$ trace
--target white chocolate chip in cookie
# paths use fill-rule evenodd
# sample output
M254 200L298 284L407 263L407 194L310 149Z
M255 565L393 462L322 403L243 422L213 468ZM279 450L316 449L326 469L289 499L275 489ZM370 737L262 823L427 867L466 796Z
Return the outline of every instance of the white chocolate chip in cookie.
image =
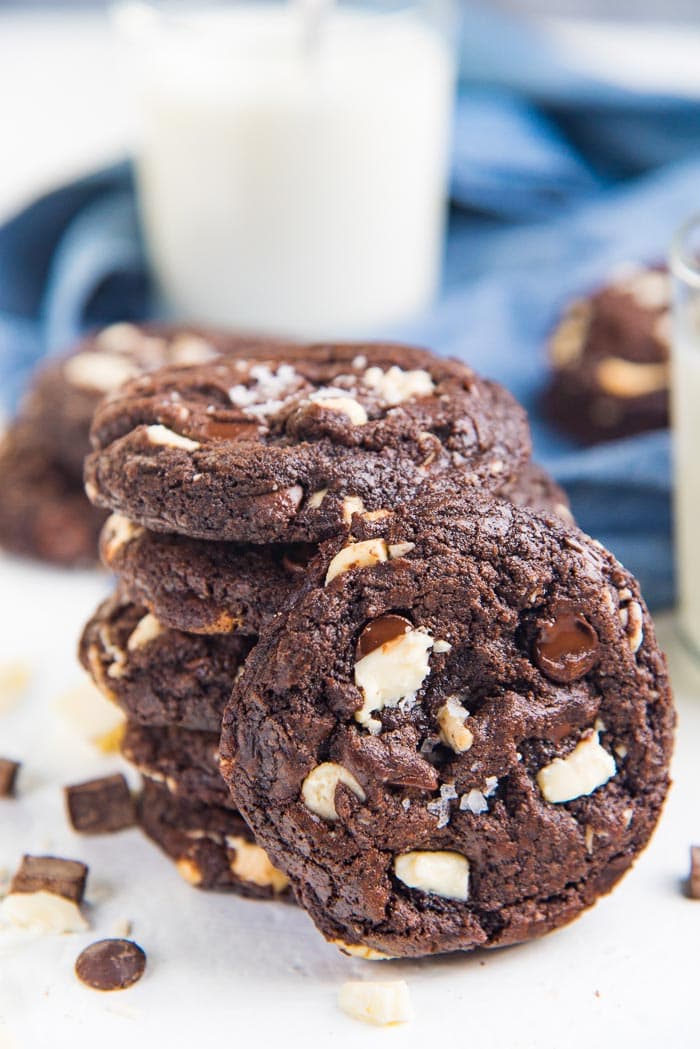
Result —
M616 357L606 357L597 365L596 376L599 386L606 393L619 398L635 398L666 390L669 383L669 365L665 363L639 363Z
M394 707L402 700L415 694L430 672L429 657L433 642L429 635L420 629L409 629L381 645L361 658L355 665L354 674L355 685L363 691L364 701L362 708L355 713L355 721L373 731L377 731L382 726L370 715L387 707Z
M348 496L343 500L342 509L342 516L343 520L346 524L350 524L352 518L355 513L362 514L365 510L364 504L361 498L357 496Z
M171 343L169 355L173 365L189 365L205 363L219 356L218 351L203 337L190 333L181 333Z
M103 527L102 538L102 548L109 564L117 552L134 539L141 535L144 531L143 527L136 524L126 517L118 513L112 513Z
M643 641L643 615L641 605L636 601L631 601L620 609L621 620L625 629L630 649L632 653L636 653L639 649Z
M6 896L0 905L0 916L5 921L15 926L37 932L61 934L86 931L89 926L75 901L45 890L32 892L14 892Z
M620 285L621 290L633 297L639 305L646 309L657 310L668 308L671 297L671 283L669 275L665 271L645 270L639 270Z
M361 786L351 772L343 766L332 762L324 762L314 768L306 777L302 785L301 793L304 804L308 809L325 820L335 821L338 817L335 807L335 794L338 783L343 783L350 789L361 802L365 802L366 796Z
M126 322L119 322L106 327L97 335L96 342L105 351L116 353L128 353L144 339L144 334L136 325Z
M351 570L372 566L388 560L388 552L385 540L381 539L373 539L356 543L352 543L340 550L331 561L328 568L325 581L326 586L339 575Z
M398 543L390 544L388 547L389 558L393 559L405 556L415 548L415 543L411 542L400 542Z
M110 393L125 382L139 374L139 370L135 364L125 356L105 352L83 351L69 358L63 366L64 377L72 386L97 391L103 394Z
M368 416L364 408L358 401L353 398L345 396L329 397L315 396L311 398L313 403L324 409L340 413L346 416L353 425L364 425L368 420Z
M181 876L190 884L196 887L201 884L203 877L202 871L196 863L189 857L183 857L176 861L176 867Z
M572 303L561 322L553 334L549 346L550 359L555 367L564 368L574 363L581 355L588 331L592 314L592 309L589 303L582 300Z
M238 836L226 836L226 846L233 850L235 854L230 864L232 873L243 881L248 882L262 888L271 888L276 893L282 893L289 885L289 880L286 875L274 867L264 849L258 845Z
M184 436L176 433L163 425L159 424L154 424L147 427L146 431L148 439L151 444L181 449L187 451L194 451L200 447L200 443Z
M138 623L129 637L127 643L127 651L135 651L146 646L163 632L162 626L156 617L151 613L147 613Z
M391 960L393 956L378 951L370 947L359 944L348 944L340 938L329 941L343 953L350 956L360 958L364 960L375 961Z
M397 878L409 887L445 898L466 901L469 894L469 861L461 854L451 851L419 851L410 852L397 856L394 862L394 870Z
M323 488L314 492L308 497L307 506L313 509L319 508L323 502L328 492L328 488Z
M437 712L437 719L440 730L440 739L456 753L463 753L470 749L474 740L473 733L465 726L464 721L470 715L457 696L450 696Z
M404 980L381 982L371 982L349 981L342 985L338 997L338 1004L341 1010L354 1019L380 1026L402 1023L412 1020L414 1015L407 986Z
M427 396L433 393L435 386L429 372L422 369L410 370L404 370L395 365L384 371L377 365L366 370L362 378L362 382L376 392L387 405L394 406L413 398Z
M537 773L537 783L545 799L553 803L564 803L592 793L617 773L615 761L611 754L600 745L598 731L594 731L579 742L572 752L566 758L556 758Z

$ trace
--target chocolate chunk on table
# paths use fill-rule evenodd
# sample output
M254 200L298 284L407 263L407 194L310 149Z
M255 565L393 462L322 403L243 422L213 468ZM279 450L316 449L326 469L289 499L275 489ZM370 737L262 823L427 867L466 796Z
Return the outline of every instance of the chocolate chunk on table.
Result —
M11 759L0 758L0 798L10 798L14 795L16 780L18 772L21 766L19 762L12 761Z
M83 898L88 870L88 866L79 861L49 856L37 856L25 855L20 866L11 883L10 893L30 893L43 891L58 895L79 904Z
M142 977L146 964L146 956L142 948L132 941L124 939L105 939L92 944L83 950L76 960L75 973L82 982L93 989L105 991L120 990L130 987Z
M116 832L134 825L136 821L135 806L126 779L119 773L66 787L65 794L69 818L74 829L79 832L93 834Z

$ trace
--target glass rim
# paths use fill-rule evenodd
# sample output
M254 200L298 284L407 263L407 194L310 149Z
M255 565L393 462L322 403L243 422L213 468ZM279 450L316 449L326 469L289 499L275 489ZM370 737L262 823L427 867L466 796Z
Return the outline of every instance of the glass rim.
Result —
M688 243L690 236L694 230L700 231L700 212L696 212L686 219L677 231L672 241L670 255L670 263L673 276L691 286L700 289L700 255L691 255L688 249Z

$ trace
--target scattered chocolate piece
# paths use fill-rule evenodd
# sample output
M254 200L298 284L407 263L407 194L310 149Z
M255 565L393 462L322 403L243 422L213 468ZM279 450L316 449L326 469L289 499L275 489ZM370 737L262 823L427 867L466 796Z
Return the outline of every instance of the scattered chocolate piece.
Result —
M577 610L562 604L555 607L550 620L541 624L534 645L534 656L537 666L551 679L559 683L568 684L582 677L592 669L598 660L599 641L596 631Z
M79 861L47 856L37 856L25 855L20 866L11 883L10 893L30 893L43 891L62 897L79 904L83 898L88 869L87 865Z
M688 895L693 899L700 899L700 845L693 845L690 850L691 864L688 882Z
M358 661L386 643L412 630L414 625L405 617L395 614L389 613L369 622L361 632L357 645L356 656Z
M76 831L90 834L111 833L133 826L136 821L135 805L126 780L121 773L65 787L66 803L71 824Z
M0 798L9 798L14 796L15 786L17 775L20 768L20 763L4 758L0 758Z
M75 972L81 982L94 989L104 991L123 990L135 984L143 975L146 965L146 956L142 948L132 941L125 939L104 939L90 945L81 952L76 961Z

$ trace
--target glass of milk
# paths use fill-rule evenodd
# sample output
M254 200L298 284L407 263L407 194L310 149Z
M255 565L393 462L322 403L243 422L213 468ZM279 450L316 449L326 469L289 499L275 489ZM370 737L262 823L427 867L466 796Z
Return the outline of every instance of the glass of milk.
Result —
M376 0L358 3L347 0L246 0L224 4L121 4L117 9L118 22L132 44L139 132L136 159L138 189L149 254L162 289L175 315L247 330L311 338L341 338L375 333L420 313L433 299L439 282L446 208L449 139L455 80L451 0Z
M671 255L673 282L672 412L674 447L676 568L679 606L679 625L683 638L700 658L700 214L688 220L676 236Z

